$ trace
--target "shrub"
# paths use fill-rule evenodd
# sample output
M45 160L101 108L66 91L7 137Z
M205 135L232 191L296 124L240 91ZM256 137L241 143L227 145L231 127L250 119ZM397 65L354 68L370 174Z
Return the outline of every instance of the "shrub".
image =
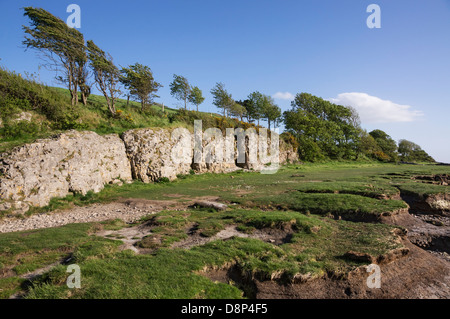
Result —
M42 124L38 124L34 122L22 121L17 122L7 121L0 129L0 135L4 138L22 138L30 136L34 136L39 134L46 130L46 126Z
M169 178L165 177L161 177L155 182L158 183L168 183L170 182Z
M381 151L375 151L373 154L373 155L377 160L387 162L391 160L391 159L388 155Z

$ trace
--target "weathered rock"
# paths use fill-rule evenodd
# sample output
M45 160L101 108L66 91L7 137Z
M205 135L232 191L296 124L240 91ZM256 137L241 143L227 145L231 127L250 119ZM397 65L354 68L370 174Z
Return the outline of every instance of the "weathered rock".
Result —
M130 162L134 178L147 183L157 181L164 176L170 180L175 180L178 174L187 175L192 169L199 173L228 173L242 168L258 171L262 170L266 165L276 163L282 164L288 161L294 162L298 160L297 151L283 141L279 140L279 157L275 160L275 153L271 154L270 139L261 143L257 134L245 139L245 144L231 136L225 136L219 131L208 136L205 132L193 134L186 130L183 134L172 134L173 131L165 129L139 129L125 132L122 137L125 144L128 158ZM202 150L195 151L193 147L201 142Z
M195 206L205 208L211 208L215 209L219 211L223 211L227 209L229 207L225 204L211 201L196 201L194 205L192 206Z
M192 140L190 136L181 136L178 138L171 138L171 131L164 129L139 129L125 132L122 137L126 147L126 152L132 168L133 177L147 183L157 181L161 178L166 177L173 181L178 174L189 174L191 168L192 148L187 148L191 151L186 154L177 151L174 147L180 140L183 145L189 144Z
M236 143L234 135L228 136L224 136L220 130L216 131L217 136L211 137L213 136L208 137L205 133L199 134L199 131L194 137L193 144L195 140L201 141L202 149L198 156L193 155L192 168L198 173L226 173L235 171L241 169L236 164L237 155L236 152Z
M10 155L2 158L0 162L0 199L5 200L19 201L34 206L46 206L52 197L63 197L71 192L85 194L89 191L99 192L108 183L116 179L131 180L131 168L126 156L124 144L117 135L100 136L93 132L85 132L69 131L48 139L44 139L13 149Z
M21 112L21 113L17 115L17 117L12 121L17 122L19 122L23 121L30 122L33 116L31 113L27 112Z
M298 158L294 149L280 140L279 155L277 160L272 156L263 156L270 148L270 141L259 143L260 139L246 139L244 148L240 147L233 135L224 139L212 137L208 138L203 131L201 138L202 151L199 156L194 156L195 137L186 129L169 130L159 128L132 130L125 132L121 138L115 135L101 136L93 132L85 132L69 131L48 139L44 139L13 149L10 154L2 154L0 161L0 210L14 209L23 213L31 206L46 206L52 197L63 197L71 192L85 194L89 191L99 192L107 184L121 185L123 181L130 182L133 177L146 183L153 182L165 177L174 180L179 174L186 175L193 169L198 173L218 173L231 172L242 168L257 170L261 170L274 162L296 161ZM243 154L243 163L237 163L238 154Z

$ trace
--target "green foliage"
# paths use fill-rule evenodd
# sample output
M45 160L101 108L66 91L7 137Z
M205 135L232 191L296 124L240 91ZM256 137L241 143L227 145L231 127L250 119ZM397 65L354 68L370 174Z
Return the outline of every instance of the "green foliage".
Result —
M244 107L246 107L247 112L249 119L256 120L259 122L263 115L263 111L264 95L257 91L253 92L248 96L246 101L244 101Z
M184 76L174 74L173 76L173 80L170 85L170 91L171 95L177 99L177 100L184 101L184 108L187 109L187 105L190 100L191 92L191 87L187 79L188 78L182 77Z
M198 106L203 103L205 99L202 94L202 91L196 86L191 86L191 93L189 98L189 102L190 102L196 106L197 113L199 111Z
M28 134L42 132L46 131L44 122L37 124L31 123L29 128L25 128L25 124L13 124L14 117L24 111L32 111L45 116L51 122L51 127L56 130L61 129L81 128L78 121L80 114L79 109L71 106L66 96L62 95L57 89L38 83L33 77L26 79L19 74L0 68L0 115L3 121L6 123L3 132L7 136L12 136L19 137ZM17 134L20 126L24 130L23 134Z
M396 143L388 134L381 130L377 129L378 130L374 130L369 133L375 140L383 153L389 157L388 161L396 162L398 159L397 149L397 145Z
M281 110L278 106L274 104L274 102L272 98L268 96L264 96L266 101L263 108L262 113L263 118L264 118L268 121L268 125L269 131L271 128L271 122L276 122L281 116Z
M232 99L232 95L226 91L225 87L223 83L216 83L215 87L211 90L211 94L213 95L213 104L217 107L221 109L223 109L223 116L226 117L230 109L234 104L236 102Z
M40 124L33 122L21 121L18 122L7 122L3 124L3 127L0 127L0 136L7 139L22 139L31 136L37 136L41 134L41 133L45 133L47 129L45 125Z
M289 132L282 132L284 133L280 134L280 138L286 143L289 145L291 145L293 148L298 150L299 146L299 144L297 140L294 135Z
M284 112L284 120L286 129L293 134L299 139L299 152L302 159L309 160L319 160L327 157L333 159L339 159L341 158L350 159L355 157L356 153L358 139L358 127L355 127L351 110L343 106L337 105L330 102L306 93L297 94L295 99L292 103L292 109Z
M122 68L120 72L122 73L121 82L129 91L131 96L141 101L141 110L143 111L146 104L150 104L153 103L153 98L159 97L155 94L162 85L154 80L153 74L150 68L139 63L135 63L135 64L128 67Z
M435 162L435 160L429 155L418 145L410 141L403 139L399 141L398 152L402 161L417 162Z
M97 86L104 96L112 116L116 115L115 102L120 91L117 87L120 78L120 74L119 70L112 61L112 57L108 54L108 55L102 50L91 40L87 42L88 56Z
M374 158L380 160L385 161L385 155L381 150L381 149L375 139L369 134L365 130L361 130L360 132L360 136L358 146L358 155L363 154L369 157L370 158Z
M242 121L244 116L246 115L246 108L241 105L237 103L234 103L230 108L229 113L230 115L240 119Z
M160 183L168 183L170 182L169 178L165 177L161 177L155 182Z
M184 110L186 109L181 109L176 112L172 113L168 117L169 121L172 123L180 122L192 126L195 120L202 120L202 129L214 128L218 128L225 132L226 128L236 128L240 127L246 129L250 127L254 127L254 125L248 123L242 122L236 119L222 117L206 113Z
M26 34L23 44L28 48L35 49L44 54L48 62L48 66L57 70L62 70L62 76L56 77L60 82L66 84L72 96L72 105L78 104L78 97L77 90L79 86L83 89L86 89L86 76L85 67L87 60L85 44L83 35L75 28L68 27L66 23L45 10L40 8L24 7L24 15L30 19L31 23L31 27L24 26L23 29Z

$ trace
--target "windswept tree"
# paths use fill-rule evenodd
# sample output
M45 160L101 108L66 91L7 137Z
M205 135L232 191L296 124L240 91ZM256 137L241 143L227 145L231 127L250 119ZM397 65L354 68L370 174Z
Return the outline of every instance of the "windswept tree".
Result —
M249 94L248 98L248 102L245 106L247 111L248 117L254 120L258 120L258 127L262 116L264 101L264 95L257 91L250 94Z
M176 98L176 99L184 102L184 108L187 109L187 105L190 99L191 93L191 87L186 77L174 74L172 83L170 85L171 95Z
M268 122L268 129L271 130L271 123L276 122L281 116L281 109L275 104L274 99L269 96L265 95L263 96L262 111L262 117L266 119Z
M26 47L38 50L47 62L45 65L48 69L58 72L56 78L67 86L72 98L72 105L78 104L78 87L82 86L82 92L87 93L87 75L84 71L87 61L86 49L83 36L76 28L69 28L65 22L45 10L40 8L26 7L23 14L30 19L30 27L23 26L23 29L26 34L23 43Z
M120 80L124 87L129 90L130 96L140 101L141 103L141 111L143 111L146 104L150 104L153 103L153 99L158 96L155 94L162 85L155 81L154 77L150 67L137 63L121 69L121 73L122 75Z
M235 102L245 108L244 116L249 123L253 122L254 121L251 117L248 110L251 109L251 101L248 99L244 100L239 100Z
M243 117L246 115L246 111L245 107L238 103L234 103L231 107L229 111L230 115L239 118L241 122L243 121Z
M219 82L220 83L216 83L215 87L211 90L211 94L213 95L213 104L217 106L218 108L223 109L223 116L226 117L228 112L232 106L235 102L232 98L232 95L226 91L224 84Z
M82 103L87 106L87 100L91 93L91 85L88 81L90 74L88 67L88 61L86 61L86 62L80 65L79 72L79 83L78 85L81 93Z
M292 109L284 112L284 120L286 129L298 139L300 156L304 159L313 161L328 157L333 159L344 158L353 158L357 155L357 151L359 136L359 129L355 127L351 118L352 114L351 110L341 105L337 105L307 93L296 94L295 100L291 103Z
M189 97L189 102L195 105L196 107L197 113L199 110L199 105L203 103L205 99L202 94L202 92L197 86L193 86L192 88L191 86L191 93Z
M87 44L89 61L95 78L95 83L104 96L106 100L109 111L113 117L116 113L115 102L120 94L120 90L118 88L120 77L120 72L117 66L113 62L112 57L99 48L91 39Z

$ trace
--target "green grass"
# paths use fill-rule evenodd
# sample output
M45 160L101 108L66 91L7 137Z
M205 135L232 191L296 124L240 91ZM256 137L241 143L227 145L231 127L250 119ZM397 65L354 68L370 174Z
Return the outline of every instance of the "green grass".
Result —
M11 294L20 290L19 286L25 282L19 276L35 270L52 264L75 253L79 255L80 251L74 251L85 245L90 245L97 248L97 252L104 250L113 250L121 243L102 238L89 236L93 228L94 224L72 224L61 227L26 231L12 233L0 234L0 269L7 270L13 275L6 278L0 277L0 296L6 297L6 294ZM106 228L110 226L110 222L100 223ZM115 222L111 222L112 227Z
M279 247L256 239L235 238L227 241L215 241L188 250L161 248L151 255L135 255L129 251L117 252L115 242L88 236L89 225L80 225L76 232L68 232L68 226L50 230L41 230L34 235L34 241L45 243L50 235L54 238L55 230L67 233L78 243L74 250L74 263L80 265L82 274L82 290L69 290L65 284L68 275L65 271L66 266L58 266L31 285L28 292L27 298L241 298L244 294L236 285L213 282L200 273L204 269L219 267L228 264L234 264L244 275L265 280L276 277L282 280L291 280L297 274L309 274L320 276L327 272L344 273L360 264L343 259L343 255L351 249L377 256L400 246L393 241L392 227L384 225L370 225L332 220L312 215L308 216L295 212L266 212L241 210L219 213L193 210L188 212L163 212L154 217L156 224L169 228L178 227L194 221L204 225L211 221L217 224L241 224L260 229L269 228L279 228L290 222L295 232L291 242ZM24 281L15 277L0 280L4 298L10 293L21 291ZM9 241L14 242L19 234L9 235L1 235L3 242ZM16 248L13 253L21 251Z
M328 182L325 181L321 182L316 182L304 183L298 186L297 190L304 193L330 193L349 194L375 198L385 197L391 197L395 196L399 194L399 190L395 187L386 183L387 184L377 183L374 185L369 182L348 182L344 181L334 182Z
M177 212L166 212L158 214L155 218L167 228L178 227L186 221L204 223L209 220L225 224L232 223L250 225L256 228L280 228L288 222L294 227L294 234L290 243L278 246L250 238L235 238L224 241L219 240L187 250L162 247L150 255L135 255L129 251L101 254L86 244L77 249L74 262L81 266L82 278L82 288L78 290L70 290L65 285L67 275L64 267L58 267L32 284L27 298L243 298L243 292L238 285L213 282L202 274L204 269L220 268L225 265L233 265L242 272L243 277L256 278L266 280L277 278L282 281L290 281L298 274L310 274L314 276L321 276L326 273L344 274L362 264L344 259L344 254L351 250L378 256L401 246L396 242L392 231L394 227L384 225L356 223L332 220L312 215L308 216L295 212L267 212L238 210L221 213L214 213L201 211Z
M193 127L193 120L187 123L183 117L174 118L178 110L166 106L163 113L161 104L155 103L141 111L141 104L135 101L129 101L128 105L126 99L117 99L116 108L118 113L113 116L108 110L105 99L102 95L90 94L86 106L80 102L75 106L71 106L71 99L68 89L48 86L39 82L37 74L18 74L0 66L0 119L3 123L0 127L0 153L9 151L14 147L29 143L39 138L46 138L69 129L94 131L100 134L122 133L130 129L154 127L172 128L177 127ZM30 122L14 120L23 112L31 113L32 117ZM193 112L183 112L192 117L212 117L211 113Z
M376 199L384 196L394 197L404 190L426 193L448 193L448 186L435 185L412 181L411 176L430 174L444 174L449 172L447 167L432 165L425 166L345 162L337 163L294 165L282 167L276 174L268 175L238 172L223 174L188 175L181 179L168 183L145 184L138 181L120 186L106 185L104 190L95 194L91 192L84 196L78 195L52 199L47 207L31 209L28 214L52 211L56 209L102 202L108 202L122 198L140 198L156 200L177 200L181 202L202 196L216 196L226 202L233 202L249 207L258 207L264 209L284 208L304 212L310 211L319 214L327 214L344 215L348 213L377 216L384 212L394 211L406 207L402 201L391 199Z
M436 185L418 182L406 182L398 185L399 190L400 189L402 193L411 195L415 195L421 198L423 198L429 195L440 194L450 194L450 186Z
M448 168L440 166L422 166L344 162L285 166L276 174L243 173L191 175L170 183L145 184L136 182L119 187L110 185L97 194L69 196L63 199L53 199L48 207L33 209L31 213L51 211L55 209L115 200L119 198L136 198L183 201L203 196L217 196L221 202L235 203L230 209L220 212L209 209L189 209L185 211L166 211L147 217L139 222L151 226L152 233L138 242L137 247L150 248L151 254L137 255L130 251L117 251L121 242L117 237L101 238L91 235L99 224L77 224L56 228L0 235L0 267L12 270L13 276L0 278L0 295L5 298L14 292L28 292L27 298L242 298L244 289L240 284L214 283L205 276L204 270L233 265L247 278L253 277L262 280L277 279L288 283L298 274L309 274L314 277L332 273L344 275L362 263L344 258L345 252L352 251L378 256L401 246L393 233L394 227L377 223L353 222L347 220L374 218L382 213L407 207L402 200L380 199L381 195L396 196L400 191L418 194L448 193L448 186L433 185L411 180L412 176L448 173ZM203 237L211 237L231 225L251 236L256 230L263 231L270 229L290 233L290 240L278 246L253 238L235 238L223 241L217 240L186 250L170 248L174 243L186 240L191 229ZM51 264L69 255L74 258L72 262L80 265L82 273L82 290L67 289L65 266L59 266L31 284L20 278L20 274ZM101 224L104 229L116 230L130 226L118 220ZM330 219L329 214L342 216L343 220Z

